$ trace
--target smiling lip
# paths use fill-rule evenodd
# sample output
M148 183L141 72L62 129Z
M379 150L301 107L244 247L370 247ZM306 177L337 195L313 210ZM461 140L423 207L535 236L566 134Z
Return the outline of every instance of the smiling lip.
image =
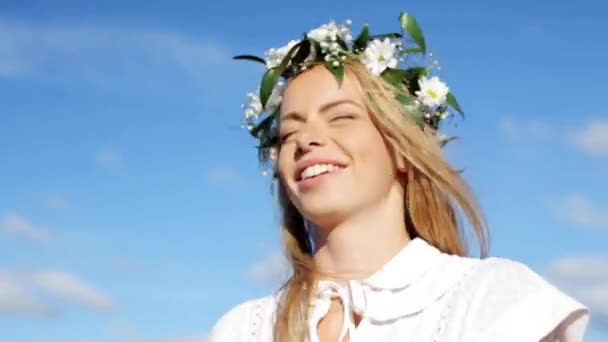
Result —
M341 173L345 168L345 167L339 169L316 176L298 181L297 184L300 192L305 192L313 189L318 186L324 182Z
M330 164L344 168L347 166L346 164L335 160L322 158L310 158L312 159L303 160L297 164L294 174L294 179L299 182L302 181L301 174L305 169L311 166L319 164Z
M295 172L294 177L297 182L299 190L304 191L310 190L323 182L336 175L343 171L347 166L345 163L340 162L331 159L317 158L301 161L297 166ZM308 167L313 166L319 164L329 164L334 165L340 167L340 169L328 172L311 178L303 179L301 177L301 173Z

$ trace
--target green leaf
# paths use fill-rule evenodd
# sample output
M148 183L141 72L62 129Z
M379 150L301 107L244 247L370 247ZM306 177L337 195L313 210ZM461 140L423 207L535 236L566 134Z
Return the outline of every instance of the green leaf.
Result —
M281 73L288 67L295 53L298 51L302 44L302 40L292 47L284 57L279 66Z
M416 91L420 90L420 87L418 81L422 76L426 76L429 74L427 69L422 67L413 67L405 70L406 75L405 76L405 82L412 95L414 95Z
M453 108L464 118L464 113L458 103L454 95L450 92L449 92L446 97L446 102Z
M456 136L451 136L453 137L449 137L440 141L440 145L442 148L446 146L446 145L452 141L456 140L459 138Z
M260 100L263 108L265 108L267 102L271 95L274 88L278 82L282 70L280 67L276 67L267 70L264 74L262 80L260 90Z
M407 13L401 13L399 19L402 29L408 33L411 38L415 41L424 54L426 51L426 45L424 37L422 31L414 17Z
M343 50L348 51L349 49L346 43L342 38L338 37L336 41L340 46Z
M399 33L385 33L387 34L382 34L369 36L368 40L380 39L389 38L400 38L403 36Z
M326 68L334 75L339 85L341 86L344 78L344 68L342 64L341 63L338 67L333 66L331 61L329 61L325 63Z
M389 83L393 85L394 86L398 86L403 83L407 74L405 70L399 69L387 69L382 73L381 77Z
M261 63L265 65L266 63L266 61L262 58L256 56L250 55L237 55L239 56L234 56L233 59L238 60L246 60L253 61Z
M269 131L272 126L275 116L276 115L269 115L264 119L256 126L252 129L251 128L250 134L254 137L260 139L264 139L264 135Z
M400 54L403 55L413 53L423 53L423 50L418 47L414 47L412 48L408 48L401 50Z
M408 105L413 101L411 97L406 95L402 93L397 95L397 100L402 104L405 106L406 105Z
M355 50L363 50L366 48L369 37L369 25L365 24L362 29L362 30L358 36L353 43L353 46Z
M414 118L415 122L417 123L420 128L424 128L425 124L424 115L421 111L413 111L408 113L410 116Z
M293 64L299 64L303 63L306 58L310 55L311 51L311 42L309 39L305 38L301 43L299 48L292 59Z

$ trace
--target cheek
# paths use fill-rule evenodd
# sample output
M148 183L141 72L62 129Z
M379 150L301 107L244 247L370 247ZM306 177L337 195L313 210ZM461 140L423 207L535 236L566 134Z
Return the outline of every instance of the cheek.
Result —
M292 174L295 166L292 156L293 154L292 148L286 146L281 148L278 154L277 165L278 170L280 175L284 178L288 175Z
M362 130L345 138L346 149L349 150L358 166L368 172L374 172L383 171L383 174L392 167L392 161L388 150L381 135L374 127Z

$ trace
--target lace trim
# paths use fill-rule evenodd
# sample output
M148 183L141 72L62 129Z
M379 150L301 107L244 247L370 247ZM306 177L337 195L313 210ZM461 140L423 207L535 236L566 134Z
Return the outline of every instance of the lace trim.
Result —
M474 271L480 263L475 261L468 269L460 278L455 286L453 287L448 295L449 297L446 305L443 309L438 323L437 328L432 341L437 342L440 340L441 334L446 325L446 319L452 308L458 296L457 295L462 287L462 285L474 272Z
M262 325L262 301L257 301L252 311L251 316L250 337L252 342L261 341Z

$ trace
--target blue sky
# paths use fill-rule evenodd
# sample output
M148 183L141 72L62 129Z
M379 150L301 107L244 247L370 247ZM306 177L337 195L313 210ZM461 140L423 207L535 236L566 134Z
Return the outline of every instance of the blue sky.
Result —
M355 31L366 21L375 33L398 30L397 14L405 10L415 15L425 31L428 45L443 64L443 75L467 113L467 119L448 131L463 138L446 149L449 160L464 169L488 216L492 232L492 254L520 260L591 307L594 315L588 341L608 340L608 182L608 110L605 103L608 51L601 43L608 34L604 19L607 5L599 0L558 3L546 1L384 1L382 7L354 1L262 2L211 3L203 1L109 2L98 3L77 1L17 1L0 5L0 288L0 341L201 341L221 314L244 299L266 294L275 286L280 265L277 220L268 178L260 176L252 141L240 128L245 93L256 88L262 70L255 64L232 61L229 57L243 53L262 54L331 19L353 19Z

